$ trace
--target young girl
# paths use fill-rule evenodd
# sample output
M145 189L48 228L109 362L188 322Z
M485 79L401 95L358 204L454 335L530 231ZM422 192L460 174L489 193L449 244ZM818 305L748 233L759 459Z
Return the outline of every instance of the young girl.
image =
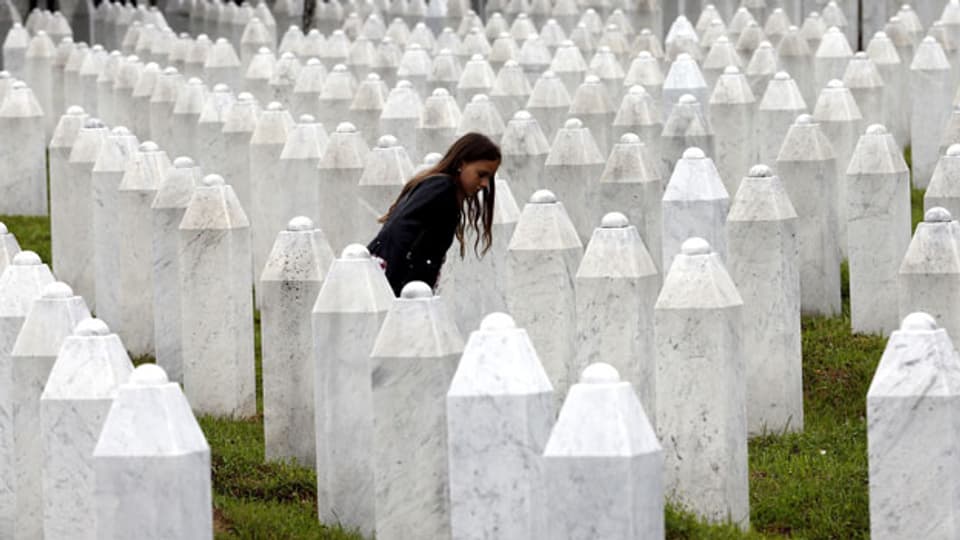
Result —
M468 227L477 234L473 249L478 256L490 249L495 191L494 176L500 164L501 156L499 148L485 135L470 132L457 140L435 166L418 174L403 187L398 198L379 222L384 226L368 247L371 254L380 258L385 265L386 277L398 297L404 285L412 281L422 281L435 288L445 256L454 238L458 239L461 258L465 253L464 232Z

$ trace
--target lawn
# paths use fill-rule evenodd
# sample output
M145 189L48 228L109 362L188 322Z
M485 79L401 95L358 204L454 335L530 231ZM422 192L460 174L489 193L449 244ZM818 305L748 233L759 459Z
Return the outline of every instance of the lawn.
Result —
M865 395L886 340L876 336L851 335L846 274L844 270L844 315L833 318L803 318L803 341L805 428L802 434L768 434L750 440L750 490L752 531L744 533L731 526L709 526L672 505L667 508L667 537L673 539L722 539L794 537L816 539L869 537L866 442ZM229 420L205 417L199 418L212 450L216 539L360 539L359 535L317 522L315 474L311 470L284 463L264 463L260 360L259 349L257 353L258 417L242 420ZM24 249L36 250L45 261L50 261L49 219L0 216ZM914 224L922 213L922 192L913 191ZM256 328L259 345L259 319Z

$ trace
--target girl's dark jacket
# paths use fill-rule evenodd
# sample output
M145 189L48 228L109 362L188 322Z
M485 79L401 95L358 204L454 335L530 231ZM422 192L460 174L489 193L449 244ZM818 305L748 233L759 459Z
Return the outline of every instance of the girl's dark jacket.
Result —
M404 285L412 281L422 281L435 288L445 256L454 238L460 215L457 184L453 178L445 175L430 176L414 188L400 201L381 230L368 247L370 253L384 260L386 276L395 293L398 297Z

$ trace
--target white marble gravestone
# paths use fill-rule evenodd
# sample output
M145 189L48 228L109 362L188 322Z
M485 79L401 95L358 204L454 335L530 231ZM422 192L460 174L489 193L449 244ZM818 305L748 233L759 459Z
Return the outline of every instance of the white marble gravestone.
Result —
M665 274L670 267L675 255L680 252L680 246L691 236L703 237L712 244L714 251L724 260L726 256L725 220L729 209L730 199L714 163L701 149L693 147L687 149L673 171L662 198L662 266Z
M44 115L48 114L41 107L31 88L21 81L15 81L10 87L0 106L0 139L7 141L17 141L17 144L7 144L0 146L0 167L4 172L0 185L0 215L47 215L46 157L45 152L47 138L44 132Z
M375 528L374 472L373 451L374 439L370 352L387 311L394 300L393 292L382 270L362 245L352 244L331 264L313 307L313 335L315 386L316 449L319 515L322 522L338 522L347 528L357 528L364 534L371 534Z
M166 67L159 75L149 102L149 133L151 138L166 147L175 156L184 155L177 152L177 142L174 137L172 114L178 93L185 82L182 74L175 67Z
M672 171L687 149L693 147L701 148L708 156L715 156L715 135L709 122L706 109L706 102L699 102L690 94L681 97L673 108L669 116L665 118L660 144L660 155L663 166L667 171Z
M51 257L55 271L60 274L60 266L70 254L70 248L65 245L77 234L69 230L71 216L75 211L71 197L74 193L69 184L74 183L69 158L80 131L86 123L88 117L80 106L72 106L60 119L48 146L48 158L50 193L50 215ZM69 271L71 261L67 261L65 265ZM88 220L85 225L90 225Z
M770 82L758 104L757 115L757 138L760 163L773 164L777 158L790 127L797 117L807 111L807 105L796 83L788 73L782 71L777 73Z
M627 133L635 133L655 156L659 163L660 145L660 139L663 128L663 123L659 101L640 85L634 85L627 90L620 104L612 124L612 134L615 141Z
M851 93L863 118L863 124L870 125L877 123L893 125L888 119L890 115L885 101L886 83L879 70L877 65L866 52L861 51L856 53L849 63L843 77L843 84Z
M899 315L902 319L911 313L919 311L929 314L952 336L960 336L960 267L960 228L946 209L934 207L926 211L923 222L918 224L899 269L897 281Z
M508 177L512 180L511 187L517 200L527 200L541 185L545 160L551 149L551 144L546 137L537 120L526 110L516 112L506 126L500 143L503 160L502 166Z
M363 82L358 85L349 108L351 121L362 136L366 144L375 146L379 133L380 116L390 90L377 73L370 73Z
M29 42L25 54L24 70L22 77L25 83L30 87L46 116L43 121L46 139L51 135L53 126L63 111L56 111L53 107L53 62L56 51L56 45L44 30L39 30L34 33Z
M666 275L655 309L655 331L657 352L656 401L657 432L664 445L666 495L690 508L697 515L714 522L730 520L747 529L749 518L746 399L746 361L742 353L742 299L717 253L702 238L690 238L685 242Z
M40 398L41 422L43 449L43 537L50 540L61 539L93 540L97 538L93 501L94 481L92 453L118 385L125 383L134 369L121 340L100 319L86 319L79 323L71 336L65 338Z
M0 275L0 425L0 465L0 534L10 538L14 538L15 500L15 469L13 428L12 363L10 355L25 318L34 300L40 296L44 287L54 281L51 271L33 251L23 251L15 255L10 265Z
M790 26L777 46L777 59L781 70L791 74L797 83L805 102L814 103L816 98L814 90L814 78L813 51L809 47L809 43L802 36L800 30L797 26ZM801 21L795 21L798 25ZM756 93L759 97L762 93Z
M599 186L598 180L604 168L605 158L589 128L577 118L570 118L558 132L544 164L544 179L536 179L540 185L554 192L560 200L569 201L566 205L568 215L576 228L582 242L588 240L596 221L591 217L597 212L589 206L590 202L596 200Z
M3 58L3 69L17 77L23 77L25 65L25 54L30 38L30 32L19 22L14 22L13 26L5 34L2 48Z
M184 390L194 410L206 414L239 417L252 416L255 412L254 348L250 238L249 222L232 189L218 175L208 175L193 194L179 226L181 315Z
M816 94L828 85L829 81L842 78L849 62L853 55L853 51L846 37L837 27L830 27L824 35L814 54L814 89Z
M711 124L715 132L716 162L717 167L728 193L736 193L740 178L747 173L759 156L756 138L756 99L745 76L734 66L729 66L719 77L711 95L709 105L709 115Z
M190 158L183 156L176 158L159 185L151 205L152 213L152 272L155 358L158 365L163 368L173 382L182 382L183 378L180 273L180 251L178 227L196 187L201 181L200 170Z
M645 410L629 382L622 380L616 368L604 363L594 363L584 370L577 384L573 385L564 403L543 454L544 491L550 495L545 499L546 523L544 538L588 539L593 538L662 538L664 534L664 453Z
M376 535L383 540L415 538L450 539L451 533L448 488L448 455L447 450L445 397L464 346L462 338L442 298L435 296L427 284L415 281L405 285L400 298L396 299L387 314L370 354L373 396Z
M317 465L314 408L314 341L311 326L311 311L334 255L322 231L308 218L300 216L290 220L285 230L279 233L260 277L261 301L261 346L263 362L263 385L265 456L268 460L291 459L305 467L313 468Z
M326 149L318 164L318 175L323 195L318 206L319 217L317 224L325 233L332 247L335 251L355 242L367 243L371 239L359 236L355 226L358 219L355 214L356 206L353 202L358 195L358 184L364 168L369 149L354 125L348 122L343 122L330 134Z
M910 67L910 74L908 81L911 96L913 96L910 120L910 139L912 151L912 161L913 181L917 188L924 188L928 185L939 154L939 145L940 137L948 121L954 89L951 83L950 63L939 43L933 37L927 37L918 45Z
M637 229L620 212L612 212L604 216L586 248L576 275L577 357L574 372L581 371L591 364L602 361L611 365L636 388L645 410L654 415L656 362L653 331L653 309L660 286L660 275Z
M393 135L382 135L377 142L377 146L366 155L364 168L357 185L355 235L355 240L370 239L375 237L381 226L379 220L387 211L400 194L402 187L413 177L414 167L407 151Z
M551 191L536 191L524 207L509 244L505 287L507 308L519 325L527 330L544 363L545 368L557 393L558 399L565 394L571 378L577 374L573 371L576 360L576 304L573 286L575 273L583 253L582 244L563 206Z
M949 211L951 215L960 215L960 144L952 144L940 158L932 176L931 181L924 193L924 209L929 210L935 207L941 207Z
M534 84L529 97L524 108L536 118L548 140L553 140L557 132L562 126L567 117L570 108L572 91L568 92L560 78L552 71L548 70L541 75ZM510 111L505 113L501 110L500 115L509 119L517 111Z
M15 497L14 538L43 538L42 437L38 426L41 421L40 398L45 384L64 339L71 334L78 323L91 316L82 298L74 295L69 286L61 282L53 282L44 287L40 297L33 302L10 353L12 414L15 480L14 487Z
M803 430L803 409L800 307L800 257L797 214L780 179L767 166L759 165L752 168L742 182L732 202L727 221L728 265L729 273L743 299L742 351L746 360L748 429L751 434L794 432Z
M906 74L910 59L901 59L896 47L888 35L882 31L876 33L869 42L865 49L869 58L874 62L884 82L884 107L887 112L887 119L886 124L902 148L910 141L909 119L912 107L901 106L901 100L909 90Z
M892 333L867 393L867 448L868 452L871 537L880 540L916 537L929 538L954 536L958 531L955 519L958 495L953 487L960 472L956 463L958 422L955 413L960 385L960 359L947 332L938 326L932 317L924 313L912 313L904 319L899 329Z
M198 140L199 118L202 113L208 90L204 82L196 77L192 77L180 88L177 94L169 121L172 138L167 145L171 153L177 156L194 154Z
M681 97L688 94L694 96L699 103L708 103L710 90L695 59L686 53L681 53L671 65L664 79L662 89L662 98L664 118L669 118L673 108Z
M160 144L166 145L167 141L159 138L153 139L150 128L150 102L161 73L161 67L156 62L149 62L143 67L132 91L132 102L131 123L132 129L142 137L154 140ZM64 92L70 92L69 88Z
M249 143L249 177L251 185L251 207L244 209L250 216L254 269L258 272L263 268L274 238L282 228L285 220L293 216L275 216L280 210L277 200L284 192L279 187L283 180L280 165L280 158L289 134L296 124L287 109L281 103L273 101L261 113Z
M223 158L221 162L214 161L213 165L220 174L229 180L243 208L247 209L251 207L252 201L249 155L249 148L252 135L256 128L260 113L260 108L252 95L243 91L225 112L221 138L223 146Z
M223 131L226 120L226 114L231 109L235 99L231 91L231 87L221 83L214 86L211 92L206 95L201 112L197 120L195 145L188 154L193 157L196 163L208 170L223 172L222 168L226 162L235 156L227 156Z
M553 389L527 333L505 313L491 313L484 318L479 329L471 333L446 397L447 430L452 537L457 539L480 538L491 535L500 538L530 538L541 536L543 509L541 463L540 457L555 418Z
M611 126L616 112L613 100L619 101L619 94L615 96L610 96L602 81L596 75L587 75L572 97L569 111L569 115L580 119L593 136L602 156L607 156L612 145L610 139Z
M897 272L910 241L911 214L910 199L910 173L895 141L882 125L869 126L859 142L847 171L847 205L851 319L852 331L858 332L887 334L896 328L898 315L896 291Z
M120 540L134 537L149 540L180 538L211 539L213 535L212 495L209 446L179 385L169 382L161 367L146 363L134 370L126 384L120 384L93 452L95 483L93 502L97 525L97 539Z
M7 267L12 264L15 257L21 250L18 242L14 234L10 233L7 227L4 223L0 222L0 277Z

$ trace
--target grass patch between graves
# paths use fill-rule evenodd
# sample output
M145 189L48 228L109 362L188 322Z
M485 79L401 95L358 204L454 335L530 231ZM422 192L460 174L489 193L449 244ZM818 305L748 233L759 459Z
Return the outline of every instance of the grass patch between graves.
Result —
M747 539L792 537L817 539L869 537L868 486L866 444L865 395L886 341L879 336L850 335L848 279L846 264L843 268L843 313L835 318L804 317L803 330L805 426L803 433L772 433L750 439L751 531L744 532L731 525L709 525L677 507L668 504L666 514L668 539ZM361 535L321 524L316 519L316 476L312 470L289 463L264 463L259 316L256 312L257 417L246 419L198 418L210 445L214 500L215 537L219 540L238 539L306 539L361 540ZM16 235L22 248L36 251L44 261L50 261L49 219L44 217L0 216L0 220ZM922 218L922 190L912 190L913 224ZM154 361L149 357L138 357L136 363Z

